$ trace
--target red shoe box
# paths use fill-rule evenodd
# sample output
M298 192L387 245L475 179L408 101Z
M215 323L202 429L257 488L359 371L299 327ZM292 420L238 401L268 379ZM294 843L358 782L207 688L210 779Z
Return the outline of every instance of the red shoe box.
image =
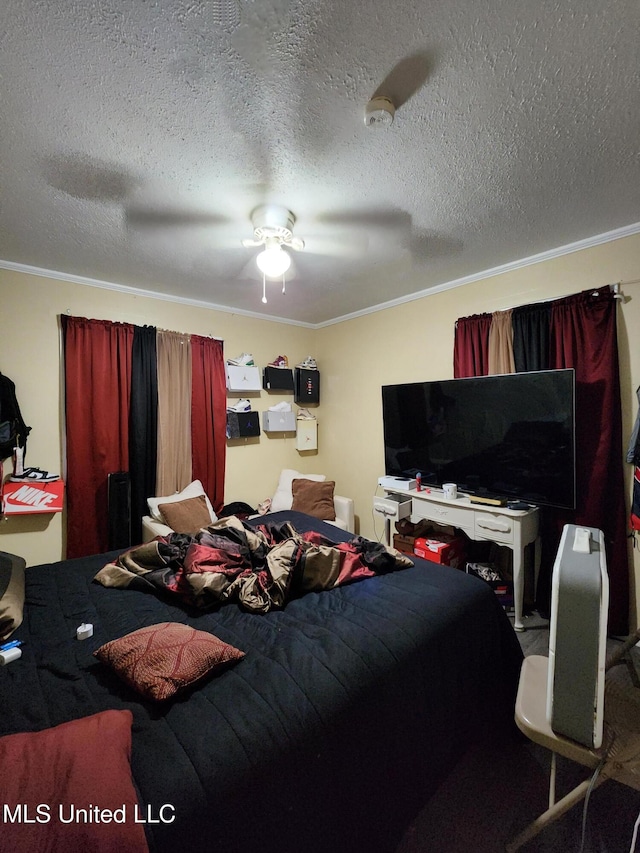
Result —
M2 488L2 507L4 515L25 514L37 514L63 512L64 484L62 480L43 483L30 481L16 482L6 481Z
M416 538L414 545L414 554L419 557L438 564L450 566L454 568L463 568L466 562L466 539L462 536L450 536L443 533L438 539L432 538Z

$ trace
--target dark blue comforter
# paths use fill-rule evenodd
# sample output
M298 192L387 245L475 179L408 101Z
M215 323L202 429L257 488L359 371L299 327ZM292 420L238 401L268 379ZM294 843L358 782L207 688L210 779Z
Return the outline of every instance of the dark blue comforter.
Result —
M109 708L128 708L134 713L132 772L144 807L175 806L175 823L148 827L151 851L302 853L373 853L392 849L406 822L434 790L464 748L491 723L510 724L522 655L514 632L488 585L462 572L415 559L416 566L293 600L283 610L261 615L241 611L235 603L202 613L142 591L107 589L91 581L113 553L27 569L26 619L14 636L25 641L22 660L0 669L0 734L38 730ZM211 632L247 653L239 664L164 705L142 700L91 654L102 644L142 626L175 620ZM297 513L277 513L273 520L290 520L298 530L314 529L337 541L350 538L336 528ZM94 637L81 642L74 635L81 622L93 623Z

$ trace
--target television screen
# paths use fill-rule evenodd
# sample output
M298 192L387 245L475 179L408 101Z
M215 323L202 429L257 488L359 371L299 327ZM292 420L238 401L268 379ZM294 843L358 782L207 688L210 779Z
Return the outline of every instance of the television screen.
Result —
M412 478L420 471L423 483L438 486L445 482L457 483L459 492L479 495L491 494L536 505L575 509L575 375L573 369L562 369L382 386L382 395L386 475Z

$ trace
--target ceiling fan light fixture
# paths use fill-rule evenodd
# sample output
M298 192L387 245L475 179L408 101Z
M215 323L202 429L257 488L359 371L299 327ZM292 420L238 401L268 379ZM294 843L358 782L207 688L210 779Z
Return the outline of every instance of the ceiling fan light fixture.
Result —
M267 244L264 250L257 255L256 260L257 266L264 275L270 278L278 278L284 275L290 267L291 263L291 256L285 251L284 251L279 243Z

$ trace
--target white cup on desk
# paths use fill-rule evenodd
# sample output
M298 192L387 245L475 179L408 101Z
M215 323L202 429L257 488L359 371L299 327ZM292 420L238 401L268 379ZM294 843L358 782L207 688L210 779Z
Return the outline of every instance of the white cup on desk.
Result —
M449 500L453 500L457 499L457 485L454 483L445 483L442 485L444 498Z

